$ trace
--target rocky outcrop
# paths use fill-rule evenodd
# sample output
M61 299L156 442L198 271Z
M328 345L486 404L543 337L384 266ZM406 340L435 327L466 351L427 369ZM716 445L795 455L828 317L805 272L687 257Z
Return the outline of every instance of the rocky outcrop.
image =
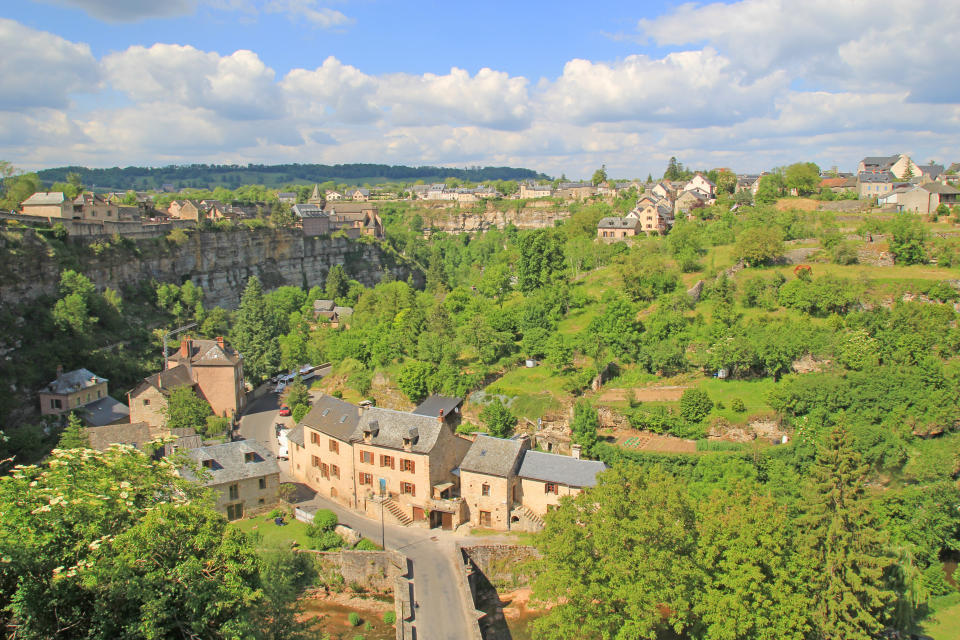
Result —
M145 281L182 283L190 280L205 291L205 306L236 307L248 277L258 275L266 289L287 285L307 287L323 284L330 268L337 264L343 265L349 276L367 285L376 284L387 271L404 280L413 272L415 280L422 279L422 274L383 250L379 244L352 240L342 237L306 237L298 230L255 229L224 232L195 232L176 245L164 239L151 239L116 246L99 252L86 251L81 240L75 241L76 255L67 260L52 254L45 242L30 231L17 240L0 240L0 250L16 255L4 269L0 283L0 299L5 305L26 302L45 295L57 295L60 270L69 267L82 272L94 282L100 291L108 287L118 290Z
M514 209L501 210L489 208L481 212L474 210L443 210L426 220L424 226L433 232L462 233L482 232L493 228L502 229L510 223L520 229L536 229L553 227L557 221L565 220L570 216L569 210L559 210L551 205L547 207L529 206L538 203L528 203L528 206L518 211Z

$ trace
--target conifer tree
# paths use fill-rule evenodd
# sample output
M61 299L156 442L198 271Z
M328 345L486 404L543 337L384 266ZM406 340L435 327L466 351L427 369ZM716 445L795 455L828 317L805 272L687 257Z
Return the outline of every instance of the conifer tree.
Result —
M811 615L816 637L825 640L869 640L876 637L883 628L882 617L884 608L894 595L884 584L883 572L892 562L884 553L882 538L865 489L868 468L851 445L849 435L843 427L836 427L828 436L818 452L803 493L803 514L798 522L802 532L798 560L813 603Z
M70 412L67 425L61 435L58 443L57 448L62 449L67 449L90 448L89 439L83 430L82 423L76 413Z
M280 366L280 350L278 340L280 328L272 311L266 305L261 284L257 276L251 276L241 298L240 304L234 318L234 324L231 340L234 346L243 356L245 373L257 381L265 379Z

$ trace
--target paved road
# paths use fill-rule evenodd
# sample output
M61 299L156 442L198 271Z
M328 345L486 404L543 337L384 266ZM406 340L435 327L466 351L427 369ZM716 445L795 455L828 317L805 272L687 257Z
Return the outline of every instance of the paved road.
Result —
M454 562L458 561L455 546L457 540L467 538L452 532L403 527L386 523L383 528L385 535L386 548L398 551L406 555L412 566L408 575L413 579L413 598L420 606L414 610L414 624L417 631L417 640L461 640L467 636L465 630L469 620L470 613L456 586L455 567ZM320 496L316 496L301 506L332 509L338 516L339 521L379 544L381 540L381 523L351 511Z

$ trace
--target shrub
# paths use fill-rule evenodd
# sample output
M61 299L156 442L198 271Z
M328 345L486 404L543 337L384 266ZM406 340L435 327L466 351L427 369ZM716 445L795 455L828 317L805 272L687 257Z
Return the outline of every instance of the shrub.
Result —
M383 622L388 625L393 625L396 621L396 615L394 611L386 611L383 616Z
M372 625L370 621L366 621L364 624L364 630L369 632L370 631L372 630Z
M293 407L291 412L292 418L295 423L299 423L305 416L309 412L310 408L307 404L298 404Z
M705 391L698 389L687 389L682 395L680 401L680 413L683 418L689 422L694 423L699 423L708 415L713 408L713 403Z
M320 509L315 514L313 518L313 525L321 531L332 531L338 522L337 515L332 511L328 509Z
M267 517L271 519L279 517L285 517L287 514L286 510L279 508L275 508L268 513Z
M349 623L355 627L360 625L361 621L360 616L355 612L351 612L348 617Z
M371 551L375 551L381 549L378 545L366 538L362 538L355 546L355 550Z
M295 498L297 491L296 486L292 483L282 483L278 489L278 496L282 501L290 503Z
M743 413L746 409L745 404L743 400L739 398L734 398L731 402L731 409L738 413Z

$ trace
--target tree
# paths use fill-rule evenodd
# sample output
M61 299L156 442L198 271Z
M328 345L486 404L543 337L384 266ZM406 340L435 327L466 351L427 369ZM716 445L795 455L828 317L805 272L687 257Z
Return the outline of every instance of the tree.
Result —
M288 393L286 397L286 402L292 409L301 405L309 407L311 401L311 397L308 389L306 385L302 380L298 374L288 388Z
M512 283L513 273L511 268L507 264L500 263L492 265L486 267L478 286L481 292L487 297L496 299L498 304L502 309L504 297L512 291Z
M67 182L74 188L77 193L83 192L84 187L81 175L76 172L71 172L67 174Z
M713 408L713 403L706 392L700 389L693 388L685 390L681 396L680 403L680 413L689 423L700 423L710 412Z
M490 434L496 437L505 438L509 436L516 425L517 420L499 398L495 398L483 408L480 413L480 419L485 423Z
M95 286L91 280L81 273L68 269L62 272L60 282L60 292L63 296L55 305L53 311L53 320L60 330L69 331L80 337L88 333L92 327L99 319L90 313L95 292Z
M716 188L718 192L733 194L735 190L737 182L737 177L732 171L723 170L718 172L716 182Z
M57 447L59 449L68 449L89 448L89 439L83 429L82 423L75 413L71 412L68 417L68 422L61 435Z
M543 555L533 585L532 601L552 603L546 614L534 623L535 637L549 640L576 638L646 638L675 637L692 625L692 602L702 582L702 572L692 556L696 545L696 513L683 485L658 467L647 469L637 465L622 465L599 475L597 485L571 499L563 499L559 509L547 514L545 528L534 542Z
M801 162L790 165L786 169L784 175L784 183L787 189L796 190L798 195L807 195L815 192L820 182L820 168L815 163L809 162L805 163Z
M342 265L336 264L329 269L326 279L325 288L327 298L335 301L345 296L349 289L349 282Z
M573 365L573 349L567 338L563 334L556 333L546 342L546 361L558 370L562 371L567 369Z
M261 573L265 578L260 582L263 593L263 606L258 612L262 618L259 629L267 640L307 640L318 637L315 629L316 619L304 619L302 602L299 597L304 588L310 586L316 573L308 554L296 553L290 548L279 548L266 551L261 556Z
M914 217L909 214L899 214L891 225L890 249L894 256L897 263L905 265L926 263L926 255L925 246L928 236L926 228Z
M596 170L593 174L591 181L593 186L597 186L607 181L608 180L606 169L604 163L601 168Z
M428 379L434 368L427 363L413 360L407 362L400 371L397 377L397 384L400 389L408 398L413 403L418 404L427 396L428 390Z
M784 247L780 230L776 226L749 227L741 233L735 247L735 255L751 266L757 266L771 263L783 255Z
M824 443L819 446L804 489L801 508L803 513L799 521L801 564L799 576L809 589L813 600L812 619L817 637L851 640L868 640L875 637L883 628L884 607L893 600L894 595L884 583L884 571L892 562L885 554L877 520L872 512L865 486L868 468L851 446L850 436L843 427L836 427L828 434Z
M162 410L166 419L165 424L166 428L173 429L191 428L201 432L205 430L207 417L213 415L213 411L207 401L199 397L190 386L182 386L172 390L168 399L167 406Z
M526 293L550 284L554 278L563 272L565 264L562 239L554 229L539 229L534 231L526 232L518 237L520 255L516 265L516 271L519 289Z
M241 298L240 305L235 315L231 340L234 347L243 355L245 372L256 381L262 381L274 373L280 365L280 351L278 341L280 328L272 312L266 306L261 284L257 276L251 276Z
M597 430L599 426L598 411L585 399L579 399L574 406L574 413L573 420L571 424L571 436L574 443L581 445L583 451L590 455L598 441Z
M783 179L781 175L777 174L771 174L761 177L759 185L754 199L759 203L766 204L773 204L782 195L783 187Z
M635 360L639 351L642 336L643 326L637 319L637 309L630 301L621 296L609 294L605 297L606 307L602 314L594 318L588 327L587 337L597 340L600 346L608 348L614 357L629 362ZM596 362L596 367L601 367L604 363Z

